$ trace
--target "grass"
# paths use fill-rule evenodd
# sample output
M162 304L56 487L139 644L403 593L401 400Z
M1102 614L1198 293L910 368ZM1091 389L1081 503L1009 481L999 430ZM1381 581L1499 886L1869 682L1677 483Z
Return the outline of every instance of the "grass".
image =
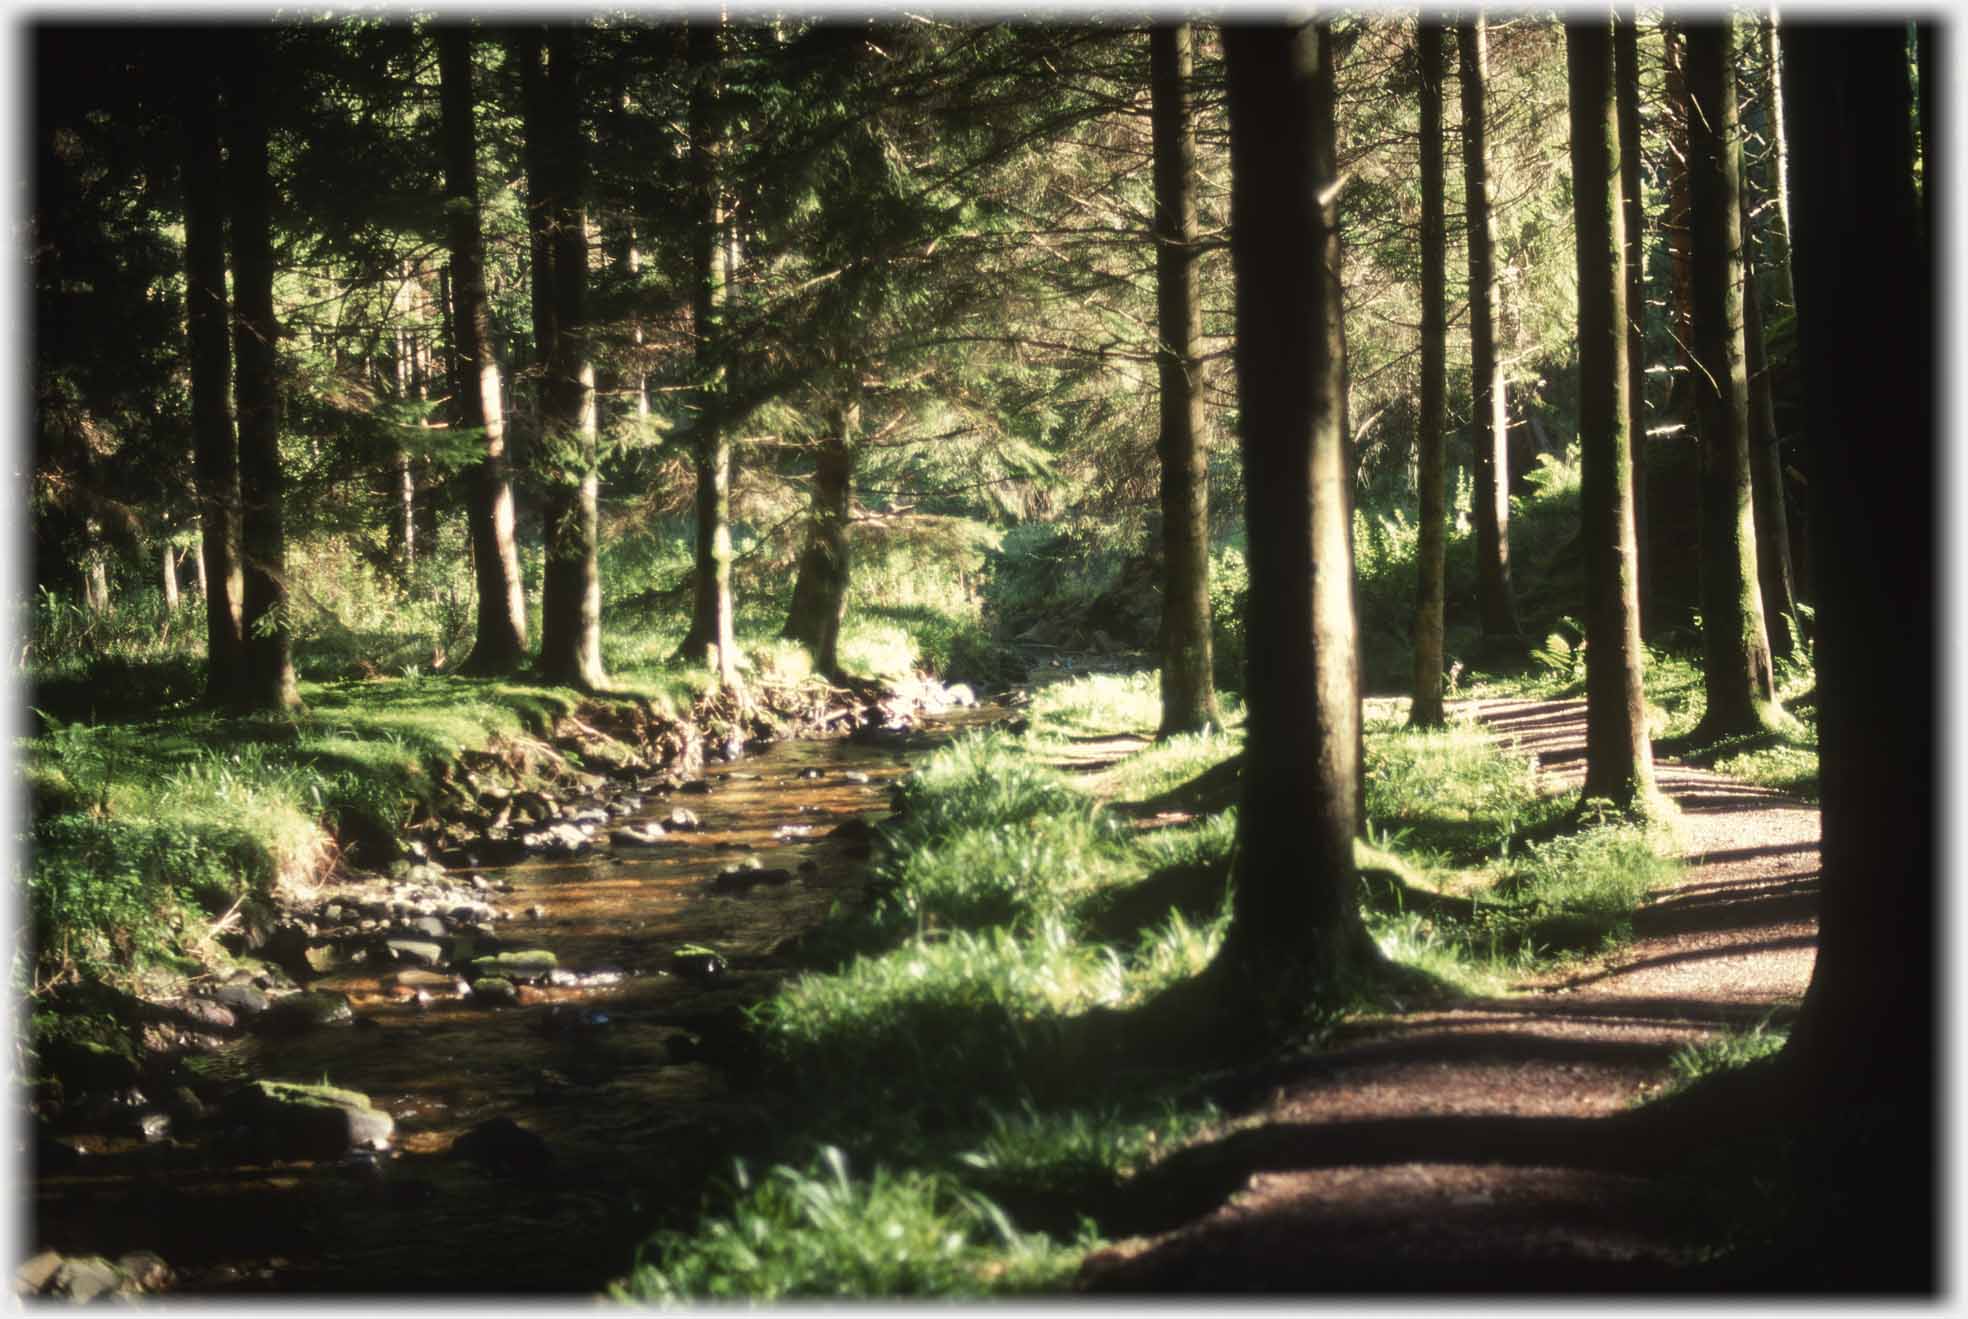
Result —
M1099 1233L1069 1210L1106 1204L1127 1177L1221 1123L1211 1110L1177 1102L1172 1079L1109 1075L1078 1052L1090 1015L1135 1005L1203 973L1228 923L1226 876L1235 839L1234 791L1188 798L1182 792L1239 751L1237 730L1153 743L1092 774L1056 769L1076 740L1151 731L1158 711L1154 675L1097 674L1055 683L1034 694L1025 734L969 733L927 758L903 782L901 816L881 826L873 873L884 895L867 910L835 917L830 956L753 1013L771 1068L799 1088L799 1140L851 1149L857 1164L785 1162L713 1202L698 1230L663 1234L617 1294L640 1302L700 1296L887 1295L924 1285L953 1296L1018 1291L1065 1276L1028 1263L1090 1249ZM1390 715L1369 727L1370 808L1381 847L1362 847L1364 915L1385 951L1471 993L1500 993L1523 972L1616 940L1644 892L1669 872L1644 830L1615 822L1559 833L1576 803L1540 798L1532 768L1467 727L1418 734ZM891 1274L872 1264L857 1205L894 1205L896 1239L926 1241L963 1196L1004 1205L1009 1218L1051 1234L1042 1250L1030 1235L970 1228L948 1237L953 1259L984 1253L944 1272ZM1129 896L1170 879L1193 884L1187 911L1160 899L1129 916ZM1152 817L1121 807L1167 798L1190 806ZM825 1218L800 1207L815 1196L840 1209Z
M469 582L462 553L428 555L407 588L385 580L351 542L330 535L291 547L296 661L305 710L293 718L240 717L203 708L202 603L194 597L168 611L157 592L131 592L106 611L87 610L42 589L26 610L22 659L35 717L15 751L33 815L25 886L34 964L24 975L32 988L84 975L121 981L217 956L209 926L242 897L269 894L281 877L308 874L332 854L332 837L385 836L438 805L446 771L464 752L539 736L583 702L576 692L517 680L468 680L435 673L470 652ZM639 703L678 717L713 693L714 679L701 665L672 661L686 621L679 611L643 608L635 597L688 567L675 543L648 538L615 542L602 645L612 683L596 703ZM888 617L873 607L851 612L840 647L846 668L868 675L902 675L929 661L932 649L977 645L976 607L947 585L909 581L906 607ZM810 657L777 636L785 602L769 591L740 596L740 642L750 680L792 686L812 680Z
M1709 1077L1746 1067L1773 1057L1781 1051L1790 1036L1787 1028L1773 1027L1766 1021L1746 1031L1721 1033L1708 1040L1683 1046L1675 1052L1670 1062L1671 1074L1666 1084L1648 1096L1646 1102L1660 1102L1684 1093Z
M575 694L558 689L450 678L418 677L300 685L306 712L291 720L225 715L185 702L122 723L67 721L48 711L37 712L38 731L16 745L34 809L26 902L37 956L36 985L86 975L114 980L142 974L150 964L213 956L209 925L243 897L269 894L284 877L306 876L331 855L331 832L395 831L436 800L440 771L467 750L536 732L577 705Z
M639 1304L675 1304L704 1298L766 1304L795 1298L969 1297L1042 1291L1057 1287L1077 1268L1081 1251L1016 1229L995 1204L936 1171L871 1169L865 1178L852 1177L844 1153L829 1145L804 1167L776 1166L755 1180L741 1164L726 1195L729 1205L689 1233L665 1232L651 1239L630 1276L610 1290L612 1299Z

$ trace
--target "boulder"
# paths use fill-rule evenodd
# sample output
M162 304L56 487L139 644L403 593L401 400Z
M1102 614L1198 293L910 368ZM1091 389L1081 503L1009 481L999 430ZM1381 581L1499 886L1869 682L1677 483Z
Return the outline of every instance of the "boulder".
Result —
M48 1041L40 1046L41 1064L45 1074L58 1078L68 1093L91 1093L122 1090L138 1083L140 1071L135 1049L121 1031L107 1026L88 1035L77 1034Z
M63 1264L62 1256L51 1250L43 1250L27 1260L17 1270L15 1287L17 1294L26 1295L38 1294L50 1284Z
M351 1024L353 1020L353 1013L348 999L344 994L328 991L304 991L276 999L267 1011L254 1020L254 1029L267 1034L292 1034L327 1026Z
M119 1256L114 1267L122 1274L125 1281L124 1289L142 1292L157 1292L169 1287L174 1275L167 1262L155 1252L138 1250Z
M229 1097L223 1108L225 1116L245 1129L245 1144L266 1158L336 1160L354 1149L380 1149L388 1147L395 1131L391 1115L375 1108L364 1094L327 1085L312 1085L272 1080L253 1081Z
M417 966L434 967L441 965L445 960L445 950L442 944L428 940L401 938L385 939L385 946L392 960Z
M611 844L620 847L633 847L659 845L670 840L667 832L662 824L652 821L645 825L634 825L624 826L611 831L609 837Z
M557 958L551 951L539 949L522 949L502 952L473 958L470 963L470 970L475 978L489 976L503 978L518 982L544 979L557 967Z
M722 978L727 968L726 959L714 950L701 945L685 945L673 951L669 967L672 973L682 978L702 983L717 981Z
M570 823L557 823L547 828L522 835L521 841L528 850L553 855L575 855L592 846L587 830L582 826Z
M211 994L212 1000L232 1012L238 1020L255 1017L267 1011L271 1003L267 994L248 980L222 985Z
M515 1006L520 1002L518 989L510 979L494 976L485 976L472 981L471 988L473 1001L489 1006Z
M85 1303L115 1291L123 1283L123 1277L109 1261L99 1256L65 1258L57 1269L47 1289L48 1294L79 1303Z

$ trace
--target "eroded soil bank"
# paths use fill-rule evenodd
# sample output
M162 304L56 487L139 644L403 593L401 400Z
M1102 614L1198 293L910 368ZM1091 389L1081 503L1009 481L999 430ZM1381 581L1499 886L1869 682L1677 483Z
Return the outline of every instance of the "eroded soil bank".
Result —
M123 1260L119 1287L183 1293L592 1293L625 1271L651 1227L687 1217L734 1156L769 1145L779 1107L798 1099L747 1087L742 1011L797 969L792 944L838 905L863 901L870 823L886 812L890 786L926 748L995 712L949 706L934 686L780 715L768 727L807 736L742 741L728 721L707 753L702 728L584 711L545 742L469 756L449 775L445 809L395 839L348 840L343 863L312 881L284 884L280 908L253 921L249 968L193 984L171 1000L120 1005L141 1045L134 1063L36 1104L26 1245L41 1291L80 1293L96 1278L77 1259ZM358 1093L382 1118L299 1126L242 1101L265 1079Z

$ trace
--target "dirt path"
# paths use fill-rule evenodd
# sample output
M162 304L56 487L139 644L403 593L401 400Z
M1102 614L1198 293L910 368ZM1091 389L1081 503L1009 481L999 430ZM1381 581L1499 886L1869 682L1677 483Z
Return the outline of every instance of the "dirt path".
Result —
M1654 1181L1658 1170L1608 1137L1604 1121L1662 1082L1676 1048L1793 1008L1806 988L1815 954L1819 816L1817 807L1699 769L1662 761L1658 781L1683 811L1686 869L1636 916L1636 941L1591 968L1517 985L1519 994L1366 1023L1336 1050L1254 1079L1220 1101L1241 1128L1225 1138L1174 1156L1157 1170L1156 1183L1171 1188L1168 1204L1141 1207L1153 1227L1087 1259L1081 1285L1095 1291L1313 1292L1404 1291L1623 1291L1669 1285L1692 1258L1673 1230L1681 1206ZM1462 706L1538 761L1554 792L1577 786L1584 773L1584 703L1491 700Z

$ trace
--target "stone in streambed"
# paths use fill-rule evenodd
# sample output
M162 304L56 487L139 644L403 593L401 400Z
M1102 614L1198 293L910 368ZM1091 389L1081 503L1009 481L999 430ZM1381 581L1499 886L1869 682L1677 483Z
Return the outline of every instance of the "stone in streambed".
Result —
M635 847L660 845L671 840L662 824L654 822L641 826L631 825L612 830L609 836L610 844L620 847Z
M471 959L470 969L476 977L493 976L518 981L545 979L557 966L557 957L550 950L526 949L500 952Z
M480 978L472 982L471 991L474 1002L490 1006L513 1006L520 1002L518 987L506 978L489 976Z
M395 1131L391 1115L375 1108L362 1093L326 1085L311 1085L263 1079L247 1085L226 1100L224 1115L246 1129L246 1143L264 1157L280 1159L334 1159L358 1148L379 1149L388 1147Z
M211 999L234 1013L236 1018L242 1019L255 1017L267 1011L271 1004L268 995L259 988L248 982L236 982L221 986L211 994Z
M305 991L278 999L254 1021L255 1029L268 1034L292 1034L327 1026L351 1024L354 1018L348 998L343 994L327 991Z
M434 967L441 965L445 960L444 946L440 943L422 939L393 938L385 940L385 947L393 960L419 966Z
M108 1260L99 1256L70 1257L61 1262L47 1288L47 1294L78 1303L85 1303L115 1291L124 1281L122 1276Z
M721 979L727 968L726 959L713 949L702 945L685 945L673 951L670 963L670 972L682 978L699 982L709 982Z
M51 1250L43 1250L20 1265L17 1270L15 1288L17 1294L24 1295L38 1294L51 1283L61 1267L63 1260L59 1254Z

